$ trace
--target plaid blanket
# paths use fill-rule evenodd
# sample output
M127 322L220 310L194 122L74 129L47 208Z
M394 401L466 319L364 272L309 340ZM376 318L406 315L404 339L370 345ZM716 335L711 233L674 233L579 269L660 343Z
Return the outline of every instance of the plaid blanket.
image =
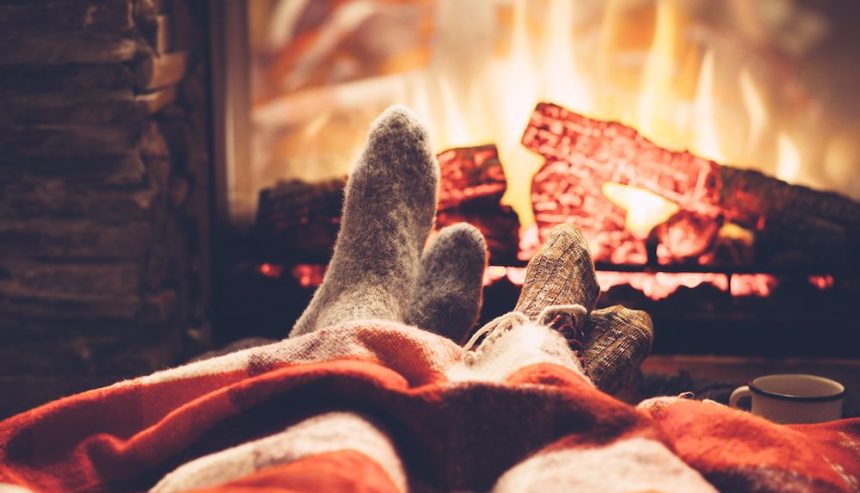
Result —
M366 321L316 331L311 334L194 363L62 399L0 422L0 482L21 486L7 491L246 491L318 492L325 491L609 491L784 491L860 492L860 418L813 425L782 426L715 403L672 397L654 399L632 407L597 390L583 374L579 363L558 334L542 326L524 324L493 334L475 351L467 351L444 337L392 322Z

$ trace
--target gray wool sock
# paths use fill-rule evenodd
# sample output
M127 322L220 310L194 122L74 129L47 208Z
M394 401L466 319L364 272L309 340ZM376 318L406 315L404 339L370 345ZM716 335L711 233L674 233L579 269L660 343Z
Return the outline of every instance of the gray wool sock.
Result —
M430 149L427 131L407 107L393 106L385 111L374 123L365 149L348 181L344 202L340 229L332 257L322 284L290 333L291 337L350 320L379 319L402 321L410 300L405 294L411 291L418 272L421 252L434 220L439 174L438 164Z
M487 263L487 247L484 237L478 229L468 223L458 223L442 229L427 248L422 256L419 274L414 286L411 305L405 319L407 323L449 338L461 343L478 318L481 304L483 274Z

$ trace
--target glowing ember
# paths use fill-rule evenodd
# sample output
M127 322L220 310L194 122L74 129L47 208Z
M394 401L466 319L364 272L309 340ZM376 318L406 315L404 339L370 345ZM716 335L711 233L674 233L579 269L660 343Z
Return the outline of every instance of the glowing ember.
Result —
M263 263L258 266L258 272L263 276L269 278L275 279L280 278L284 270L283 266L269 263Z
M821 290L829 289L833 287L835 282L833 276L829 275L814 275L809 277L809 282L814 286Z
M723 291L728 290L728 280L726 275L720 274L698 273L630 273L598 271L597 276L601 291L607 291L613 287L628 285L640 291L651 299L659 300L667 297L681 287L694 288L704 283L710 284Z
M706 284L711 285L721 291L727 291L733 296L743 296L768 297L778 282L774 276L763 274L736 274L731 276L731 282L727 274L717 273L668 273L662 272L652 273L646 272L638 273L603 271L598 270L596 274L602 292L608 292L612 287L629 285L655 301L666 298L682 287L693 288ZM525 280L525 268L514 268L510 267L506 269L507 279L515 285L522 286ZM504 268L496 267L499 274Z
M326 266L320 265L300 264L293 267L291 273L294 279L303 287L314 287L319 286L322 282L325 274Z
M738 274L731 277L730 293L734 296L748 296L767 297L778 284L776 278L770 275L762 274Z

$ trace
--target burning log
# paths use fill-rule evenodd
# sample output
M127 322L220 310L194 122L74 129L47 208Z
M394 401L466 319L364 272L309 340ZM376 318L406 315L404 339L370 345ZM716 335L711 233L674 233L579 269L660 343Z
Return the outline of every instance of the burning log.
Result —
M449 149L438 154L438 159L440 166L441 178L438 209L443 210L468 202L479 202L497 203L506 190L506 179L500 163L495 145L484 145L484 146Z
M313 184L297 180L284 181L260 193L255 232L258 241L256 246L265 260L278 261L286 259L294 263L327 262L336 239L339 226L345 178L337 178Z
M499 201L506 190L506 179L494 144L475 147L457 148L444 151L438 155L441 177L437 222L439 228L458 222L469 222L478 228L486 238L492 262L503 265L517 259L519 232L519 219L511 207L501 205Z
M855 252L860 248L860 204L845 197L834 193L816 191L806 187L793 185L755 171L738 169L725 166L720 169L722 186L720 203L727 218L749 229L756 230L756 249L763 255L779 253L795 258L798 253L807 261L836 266L857 263Z
M436 223L437 228L460 222L468 222L478 228L485 237L490 255L490 262L496 265L508 265L516 260L518 251L519 225L518 216L512 208L497 203L493 206L467 203L455 208L438 211Z
M722 218L715 219L685 210L681 210L653 229L646 240L649 252L648 258L653 264L658 259L666 259L676 263L681 263L695 261L701 256L710 252L716 243L718 234L722 223ZM662 247L662 251L658 251L658 247Z
M264 260L283 263L326 263L336 240L346 179L340 178L313 184L297 180L285 181L261 192L255 229L257 245ZM501 205L499 201L506 188L506 180L494 145L453 149L439 153L441 180L436 227L440 228L458 222L469 222L481 230L487 241L492 261L503 264L515 260L517 255L519 222L516 213L509 207Z
M724 220L755 233L755 263L774 266L783 258L804 258L819 265L836 266L857 262L849 254L860 246L860 204L841 196L792 185L756 172L732 168L683 152L662 149L632 129L619 123L593 120L552 104L539 103L522 138L523 145L547 158L546 162L533 179L532 199L536 220L542 235L556 224L569 221L577 224L591 242L596 260L625 263L643 263L647 256L645 252L661 244L670 258L702 261L714 255L700 257L720 242L712 239ZM626 210L609 200L606 194L606 184L619 184L656 194L678 206L680 212L644 238L625 227L625 219L638 205L632 205ZM702 234L701 240L689 240L694 234ZM735 257L748 258L744 253Z

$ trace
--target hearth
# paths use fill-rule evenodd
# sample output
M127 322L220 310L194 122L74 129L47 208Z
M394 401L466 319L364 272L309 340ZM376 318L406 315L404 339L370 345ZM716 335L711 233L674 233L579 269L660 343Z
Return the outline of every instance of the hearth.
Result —
M860 244L860 149L855 138L860 101L847 82L860 79L860 68L845 65L860 52L860 40L844 19L857 8L833 2L782 1L758 6L712 1L429 1L402 2L381 0L364 2L235 2L218 15L231 42L224 51L221 110L232 117L226 128L220 194L222 340L238 337L252 324L264 335L283 336L320 280L337 231L341 197L347 170L361 145L369 121L389 103L408 104L429 120L442 171L438 225L467 220L482 229L492 253L485 283L484 321L513 307L526 262L552 224L574 222L589 238L603 292L600 305L619 303L647 309L655 318L658 352L857 356L857 347L841 343L856 324L850 312L860 288L860 266L854 254Z
M758 2L710 0L269 0L209 2L194 0L0 1L0 26L7 43L0 48L0 127L0 252L1 389L19 395L0 415L63 394L171 365L214 345L249 336L283 337L320 282L337 231L344 180L373 118L390 103L407 104L429 122L442 171L438 224L469 221L483 230L491 249L482 321L513 307L527 262L551 225L573 221L588 235L597 264L602 306L617 303L650 311L656 324L656 352L858 357L860 348L850 343L860 285L857 254L860 188L860 127L858 7L854 2L789 0Z

